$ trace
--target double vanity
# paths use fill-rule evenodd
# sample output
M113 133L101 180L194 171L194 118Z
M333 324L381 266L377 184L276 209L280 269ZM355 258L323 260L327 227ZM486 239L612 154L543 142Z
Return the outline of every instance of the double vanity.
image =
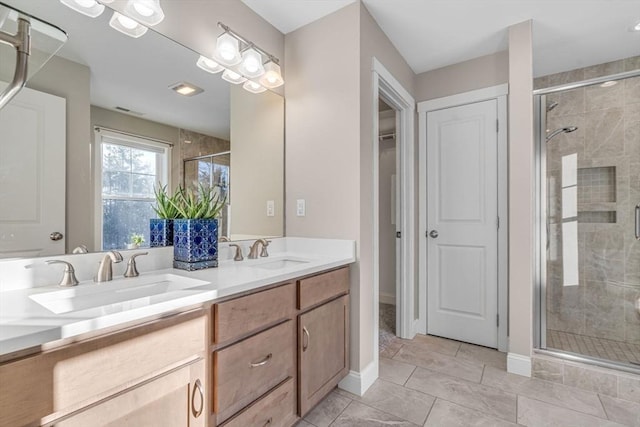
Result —
M121 279L120 264L114 267L114 280L95 284L85 276L99 254L58 257L79 265L80 285L70 288L34 286L39 274L32 274L30 287L20 269L48 272L43 259L0 262L0 325L0 426L46 425L65 426L292 426L348 374L349 264L356 260L353 241L286 238L272 240L269 257L234 262L231 248L220 246L221 260L219 268L192 272L169 269L148 270L145 265L160 266L170 260L170 249L158 249L139 259L140 277ZM5 279L13 276L18 285L10 286Z

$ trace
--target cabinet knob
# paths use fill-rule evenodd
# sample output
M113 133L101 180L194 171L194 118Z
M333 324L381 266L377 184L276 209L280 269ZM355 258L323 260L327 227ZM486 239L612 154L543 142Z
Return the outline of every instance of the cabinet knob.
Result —
M198 418L203 411L204 407L204 394L203 390L202 385L199 379L196 379L192 392L191 397L191 410L194 418ZM195 404L195 399L196 391L198 391L200 398L200 403L199 408L196 409Z
M307 350L309 343L310 335L308 329L305 327L303 327L303 352Z

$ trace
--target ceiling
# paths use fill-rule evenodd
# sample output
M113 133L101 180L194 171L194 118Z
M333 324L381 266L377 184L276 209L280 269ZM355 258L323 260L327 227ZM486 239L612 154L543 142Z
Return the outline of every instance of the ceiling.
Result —
M640 21L640 2L636 0L363 0L365 6L416 74L508 49L507 27L529 19L533 20L534 75L539 76L611 61L640 54L640 32L632 32L628 29ZM351 3L356 0L242 0L251 8L285 34Z

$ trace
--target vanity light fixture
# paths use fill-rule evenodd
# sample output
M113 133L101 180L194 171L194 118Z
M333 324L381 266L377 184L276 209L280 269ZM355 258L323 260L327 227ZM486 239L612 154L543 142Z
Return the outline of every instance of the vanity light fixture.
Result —
M99 3L95 0L60 0L61 3L70 8L80 13L90 17L95 18L99 16L104 12L105 6Z
M190 83L183 81L169 86L169 90L170 89L183 96L194 96L205 91L203 89Z
M159 0L128 0L125 9L126 14L140 23L146 26L153 26L158 24L163 20L165 16Z
M234 66L241 62L242 58L239 49L239 41L228 32L225 32L217 38L216 47L214 54L215 59L221 64L227 66Z
M228 69L226 69L222 75L222 79L223 79L233 84L240 84L245 82L248 80L243 76L233 71Z
M250 80L249 80L244 83L243 88L249 92L256 94L261 93L267 90L266 88L255 82Z
M282 78L280 66L272 60L264 66L265 70L265 74L260 77L260 84L269 89L275 88L280 86L284 84L283 78Z
M251 46L242 53L242 61L239 67L240 72L244 75L249 78L253 78L258 77L265 73L264 67L262 61L262 56L256 49Z
M210 73L215 74L225 70L225 68L216 62L212 60L201 55L197 61L196 65L203 70Z
M148 28L144 26L132 19L117 12L115 12L109 22L109 25L116 30L128 36L135 38L141 37L143 35L147 32Z

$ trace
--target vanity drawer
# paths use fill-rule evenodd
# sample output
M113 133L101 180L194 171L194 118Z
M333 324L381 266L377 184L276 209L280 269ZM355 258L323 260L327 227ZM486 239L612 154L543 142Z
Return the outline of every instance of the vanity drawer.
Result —
M196 355L202 355L206 347L206 312L199 310L86 341L0 365L0 427L39 424L42 418L55 414L54 418L119 392L140 382L187 362Z
M221 427L261 427L265 426L272 427L288 427L294 424L297 416L296 384L294 378L290 378L282 384L239 414L222 425Z
M303 310L338 296L348 293L349 289L349 267L343 268L303 279L298 282L299 286L298 308Z
M296 329L294 320L289 320L281 324L245 340L224 349L214 352L213 356L214 370L214 396L213 409L217 413L217 422L224 421L286 379L290 377L295 377L296 355Z
M214 319L213 323L214 331L214 343L220 343L232 340L284 319L291 318L295 309L295 287L292 282L281 286L227 301L214 305Z

